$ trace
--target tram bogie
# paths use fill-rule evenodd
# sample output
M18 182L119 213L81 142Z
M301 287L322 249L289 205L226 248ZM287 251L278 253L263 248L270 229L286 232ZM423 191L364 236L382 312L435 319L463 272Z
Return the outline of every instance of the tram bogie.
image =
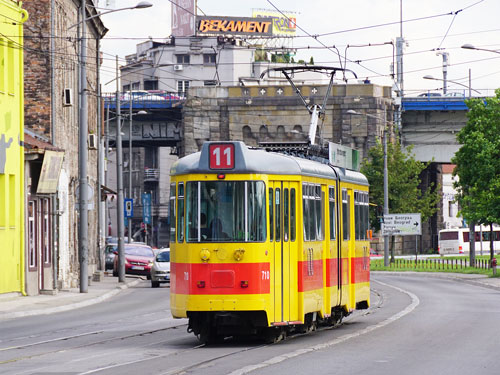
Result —
M200 152L181 159L172 166L172 177L170 206L171 220L171 309L174 317L189 319L189 330L206 342L229 336L256 335L275 342L293 332L305 332L313 330L320 324L334 325L353 310L369 307L368 182L361 173L310 160L248 148L241 142L206 142Z

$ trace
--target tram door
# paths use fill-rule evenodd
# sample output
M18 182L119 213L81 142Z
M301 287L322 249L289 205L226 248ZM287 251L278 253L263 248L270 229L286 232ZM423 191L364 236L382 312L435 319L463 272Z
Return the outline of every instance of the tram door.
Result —
M297 293L298 295L297 266L296 216L298 184L293 182L274 181L270 183L269 194L270 239L274 246L273 273L273 280L271 280L274 291L274 317L273 322L285 322L298 320Z

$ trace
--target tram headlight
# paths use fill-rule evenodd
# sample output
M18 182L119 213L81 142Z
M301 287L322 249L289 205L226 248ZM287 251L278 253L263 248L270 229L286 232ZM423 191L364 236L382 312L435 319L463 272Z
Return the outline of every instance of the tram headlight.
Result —
M236 249L233 255L235 260L237 261L241 261L243 259L245 250L243 249Z
M202 249L200 252L200 257L203 262L207 262L210 258L210 251L207 249Z

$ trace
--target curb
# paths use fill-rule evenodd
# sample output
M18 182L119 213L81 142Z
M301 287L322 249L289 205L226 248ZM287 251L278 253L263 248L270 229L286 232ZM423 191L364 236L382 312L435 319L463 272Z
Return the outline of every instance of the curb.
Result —
M85 307L102 302L120 293L120 292L138 284L144 279L139 278L126 284L116 286L115 288L97 297L88 299L83 301L73 303L60 306L27 311L10 312L6 313L0 313L0 320L7 320L16 318L32 316L39 315L45 315L54 313L67 311L80 308Z
M410 271L406 272L377 271L372 271L372 274L391 274L400 276L417 275L442 279L446 279L464 283L471 285L478 286L499 291L500 291L500 281L498 285L494 285L486 282L478 281L481 280L486 280L491 279L485 276L479 275L476 277L467 277L459 276L462 274L453 273L423 272L414 272Z

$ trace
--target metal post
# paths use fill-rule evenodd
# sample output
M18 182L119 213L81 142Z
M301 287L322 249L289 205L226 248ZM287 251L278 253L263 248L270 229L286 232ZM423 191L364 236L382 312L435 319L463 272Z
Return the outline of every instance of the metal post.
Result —
M118 73L119 75L119 67L118 56L116 56L116 98L115 96L117 113L116 124L116 147L117 169L117 215L118 237L118 270L119 282L125 282L125 265L124 242L124 210L123 203L124 205L123 186L123 159L122 148L121 125L120 87Z
M389 214L388 191L388 173L387 150L387 128L385 123L384 126L383 140L384 156L384 174L383 185L384 191L384 216ZM388 235L384 235L384 266L389 266L389 239Z
M85 33L86 35L86 0L82 0L81 5L81 18L82 22L80 40L80 86L79 141L79 202L79 249L80 271L80 293L88 293L88 204L87 171L87 155L88 115L87 92L86 67L86 54L87 54Z
M133 113L132 108L133 104L132 97L132 83L130 83L130 89L129 94L130 98L129 105L129 117L130 115L129 124L129 131L128 135L129 139L128 143L129 153L129 166L128 170L129 174L128 179L129 177L128 184L128 195L130 199L133 199L132 188L132 137ZM128 220L128 242L131 243L132 231L132 216Z

